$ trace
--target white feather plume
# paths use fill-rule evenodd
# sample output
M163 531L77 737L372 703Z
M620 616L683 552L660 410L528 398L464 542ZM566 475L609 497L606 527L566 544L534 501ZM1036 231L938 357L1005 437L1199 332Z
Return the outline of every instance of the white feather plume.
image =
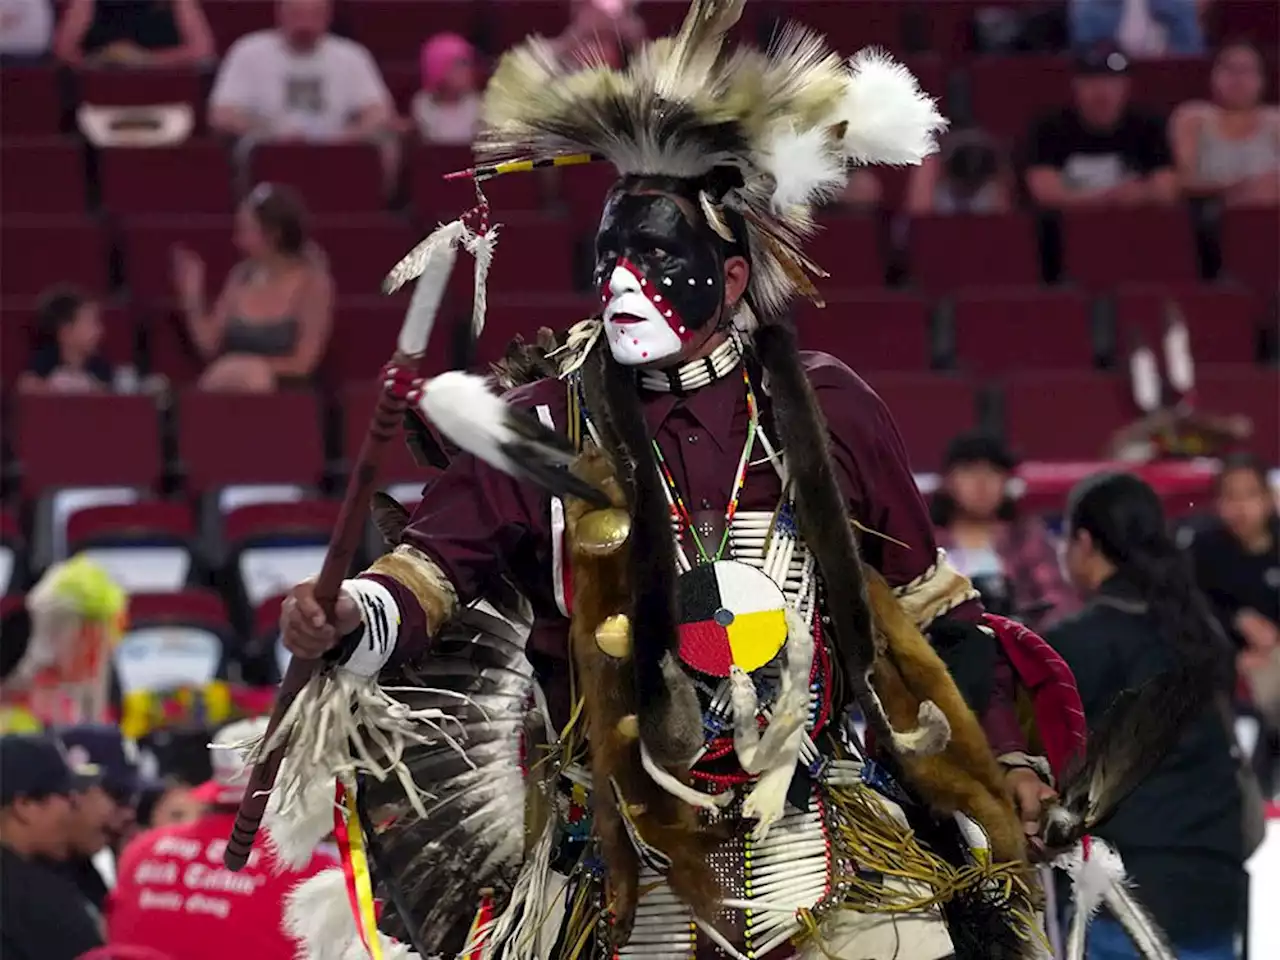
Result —
M836 196L847 183L847 166L838 144L833 144L827 127L814 127L800 132L791 124L779 125L768 139L766 148L761 157L761 167L774 178L776 185L772 198L773 211L783 215L795 207L819 204Z
M1102 904L1109 891L1115 887L1125 885L1126 873L1122 859L1113 847L1093 836L1086 858L1083 840L1056 859L1053 865L1067 873L1072 883L1074 902L1077 910L1090 917Z
M909 70L880 49L868 47L849 60L850 77L838 119L847 123L844 139L845 153L852 162L859 164L915 165L938 150L937 136L946 129L947 121L938 111L936 101L921 89L916 79Z
M323 871L296 886L286 899L284 927L287 934L298 943L297 960L368 960L369 952L361 940L348 897L343 870L335 868ZM378 932L384 960L422 960L418 954Z

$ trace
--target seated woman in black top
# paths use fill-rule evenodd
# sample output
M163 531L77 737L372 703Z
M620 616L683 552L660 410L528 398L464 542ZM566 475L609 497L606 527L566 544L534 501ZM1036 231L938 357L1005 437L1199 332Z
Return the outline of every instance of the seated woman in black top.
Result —
M1179 662L1202 659L1224 697L1229 695L1234 676L1230 648L1193 580L1190 566L1170 536L1158 496L1142 480L1127 474L1100 474L1084 481L1073 491L1068 507L1066 564L1073 582L1089 599L1085 610L1046 633L1046 639L1062 655L1074 673L1091 731L1122 691L1135 688ZM1210 705L1188 725L1176 747L1119 806L1115 815L1096 831L1119 851L1143 901L1170 938L1180 959L1232 960L1246 894L1241 799L1227 723L1217 705ZM1088 960L1118 960L1138 957L1116 920L1104 915L1095 920L1089 932Z
M215 51L212 33L198 0L69 0L57 27L53 49L59 59L74 66L180 67L200 65L213 59Z
M113 374L111 367L98 352L103 335L99 304L70 287L59 287L42 297L37 320L37 343L27 370L19 378L18 389L24 392L56 392L73 393L111 390Z

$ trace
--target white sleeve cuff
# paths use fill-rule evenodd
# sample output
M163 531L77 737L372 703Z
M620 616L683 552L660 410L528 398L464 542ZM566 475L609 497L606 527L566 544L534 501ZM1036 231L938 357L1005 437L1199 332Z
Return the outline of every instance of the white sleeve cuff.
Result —
M396 647L401 619L401 614L395 598L387 588L372 579L348 579L343 582L342 589L352 596L360 612L364 627L363 632L341 666L344 670L365 678L375 677L387 663Z

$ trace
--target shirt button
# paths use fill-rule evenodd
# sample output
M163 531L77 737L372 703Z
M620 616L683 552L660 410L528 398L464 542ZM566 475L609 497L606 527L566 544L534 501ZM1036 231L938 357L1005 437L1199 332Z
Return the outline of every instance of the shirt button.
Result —
M700 503L701 509L706 510L711 509L711 503L708 498L703 498Z
M690 444L694 444L698 442L698 436L696 433L692 433L687 436L687 442Z

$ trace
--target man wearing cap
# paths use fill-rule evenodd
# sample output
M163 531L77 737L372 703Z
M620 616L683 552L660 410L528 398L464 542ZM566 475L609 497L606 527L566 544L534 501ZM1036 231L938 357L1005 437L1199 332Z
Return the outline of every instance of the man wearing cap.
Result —
M7 735L0 739L0 955L7 960L72 960L103 943L99 928L74 883L53 864L65 860L71 848L74 830L73 793L88 786L77 778L60 743L47 735Z
M265 718L236 722L219 731L211 747L213 778L193 791L206 805L204 814L193 822L150 830L134 839L125 849L118 864L118 883L110 898L107 915L108 937L111 947L146 948L178 960L226 960L229 930L234 930L237 953L252 960L293 960L295 945L282 931L285 898L296 883L333 864L334 858L318 850L307 869L299 871L280 870L266 850L257 845L244 869L234 873L223 867L223 852L249 775L236 747L265 734Z
M58 734L75 773L94 778L92 785L74 796L71 846L67 869L85 896L98 911L103 910L109 888L114 884L116 853L133 821L141 786L136 745L112 725L83 724L62 729Z
M1130 103L1129 59L1114 44L1101 44L1083 51L1077 59L1070 106L1038 119L1029 135L1027 189L1037 204L1046 209L1098 206L1131 206L1173 203L1177 198L1177 183L1163 120L1133 108Z

